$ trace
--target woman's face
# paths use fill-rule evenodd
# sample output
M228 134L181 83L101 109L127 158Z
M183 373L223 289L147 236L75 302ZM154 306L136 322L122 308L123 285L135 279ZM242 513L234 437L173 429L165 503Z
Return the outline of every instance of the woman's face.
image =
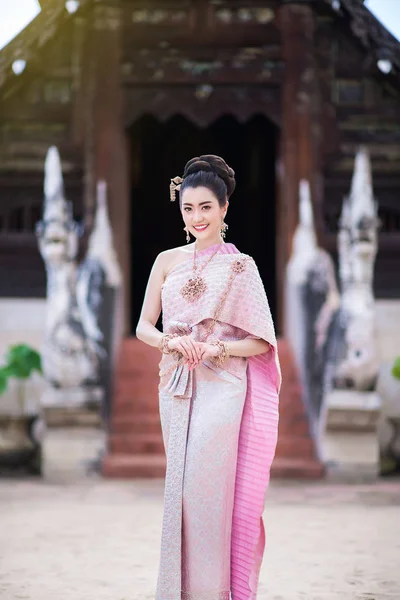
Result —
M228 206L228 201L223 208L220 206L218 201L214 194L206 187L198 187L194 188L186 188L183 192L181 200L181 210L184 222L190 233L197 239L205 240L220 237L220 232L222 221L226 214Z

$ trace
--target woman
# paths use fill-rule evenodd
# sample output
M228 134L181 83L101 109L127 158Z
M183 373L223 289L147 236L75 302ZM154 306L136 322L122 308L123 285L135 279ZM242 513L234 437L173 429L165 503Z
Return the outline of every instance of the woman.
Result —
M180 207L188 242L191 234L195 239L194 243L162 252L157 258L151 272L136 333L139 339L161 350L159 397L162 430L167 459L160 565L156 600L250 600L256 598L259 571L264 549L264 530L261 518L277 436L280 373L273 325L265 291L253 259L239 252L233 244L223 242L227 226L224 221L235 184L234 172L221 157L205 155L191 159L186 165L183 176L171 179L171 201L180 190ZM154 326L163 310L163 334Z

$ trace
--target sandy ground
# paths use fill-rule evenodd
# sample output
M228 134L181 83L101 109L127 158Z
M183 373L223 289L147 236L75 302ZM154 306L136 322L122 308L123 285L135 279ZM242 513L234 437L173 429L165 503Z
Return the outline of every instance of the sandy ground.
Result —
M57 433L50 436L46 449L47 465L44 481L28 480L0 480L0 600L153 600L156 583L161 529L163 480L105 481L95 475L87 476L82 458L94 452L99 442L98 437L89 435L84 440ZM376 484L318 483L272 482L264 516L268 538L257 600L400 600L400 481L382 481Z

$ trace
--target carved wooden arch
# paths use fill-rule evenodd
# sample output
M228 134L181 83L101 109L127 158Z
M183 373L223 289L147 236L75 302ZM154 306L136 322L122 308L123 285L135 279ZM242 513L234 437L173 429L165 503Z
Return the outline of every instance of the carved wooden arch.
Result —
M229 114L235 117L240 123L244 123L257 114L264 115L279 128L281 124L280 103L280 88L271 88L251 86L226 86L214 87L203 84L198 86L170 87L165 86L136 88L126 91L126 102L125 125L128 129L136 120L144 114L149 114L163 122L175 115L180 114L198 126L203 128L209 126L220 117Z

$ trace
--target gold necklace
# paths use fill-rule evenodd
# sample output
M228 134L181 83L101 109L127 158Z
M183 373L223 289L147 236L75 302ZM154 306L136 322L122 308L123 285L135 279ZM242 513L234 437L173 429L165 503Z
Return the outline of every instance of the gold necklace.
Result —
M190 303L193 303L199 300L200 297L204 294L207 289L207 284L204 278L200 274L219 251L222 243L218 245L218 246L215 252L211 256L199 270L196 264L196 245L194 246L193 267L193 275L181 289L181 294L186 301Z

